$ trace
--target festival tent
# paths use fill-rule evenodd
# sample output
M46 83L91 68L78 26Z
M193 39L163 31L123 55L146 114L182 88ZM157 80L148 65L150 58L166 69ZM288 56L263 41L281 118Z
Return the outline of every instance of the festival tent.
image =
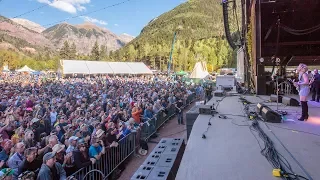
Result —
M35 71L33 70L26 65L20 69L16 70L16 72L30 72L28 73L33 72Z
M65 74L152 74L152 72L144 63L140 62L114 62L94 61L90 61L70 60L62 60L60 61L62 68L62 73Z
M189 78L194 79L203 79L209 76L209 74L207 70L207 67L205 62L197 62L195 65L193 70L189 77Z
M136 74L153 74L153 71L149 68L144 63L140 62L127 62L126 64L131 68L135 75Z
M10 72L10 71L7 65L5 65L4 67L3 65L3 68L2 72Z

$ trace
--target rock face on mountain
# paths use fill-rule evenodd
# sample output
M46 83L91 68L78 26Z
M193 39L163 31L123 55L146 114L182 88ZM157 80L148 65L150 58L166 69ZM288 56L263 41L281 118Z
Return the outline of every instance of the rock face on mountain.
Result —
M38 24L26 19L16 18L11 19L12 21L25 27L29 29L37 32L40 33L45 30L45 28Z
M0 16L0 42L5 42L11 44L17 48L19 49L27 47L42 49L46 47L50 49L54 49L54 47L50 41L50 40L45 37L41 34L33 30L31 30L9 19L2 16Z
M125 33L124 33L120 35L119 34L119 38L122 39L120 40L126 43L128 43L135 38L135 37Z
M87 23L78 25L71 25L66 23L62 23L51 27L42 32L45 37L51 40L56 47L61 48L66 40L70 43L75 43L77 48L77 52L80 53L87 54L91 52L91 50L97 40L99 45L103 45L106 46L108 51L112 50L116 50L124 46L128 42L120 38L115 34L105 28L101 28L91 23Z
M77 50L78 54L90 54L92 48L97 40L98 44L107 47L107 51L116 50L122 47L127 43L131 41L134 37L126 34L118 36L107 29L99 27L91 23L86 23L78 25L73 25L65 23L58 24L49 28L45 29L39 25L31 21L24 19L9 19L0 15L0 43L4 42L8 44L4 47L11 45L16 48L10 48L13 49L24 51L31 48L36 49L38 52L44 49L48 49L54 52L60 49L63 45L65 41L68 41L70 44L75 43Z

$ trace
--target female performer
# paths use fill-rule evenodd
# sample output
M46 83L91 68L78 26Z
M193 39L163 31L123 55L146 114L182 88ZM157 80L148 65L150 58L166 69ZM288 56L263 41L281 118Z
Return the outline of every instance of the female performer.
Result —
M299 78L298 82L294 82L294 85L299 89L300 103L301 101L302 110L302 114L300 118L297 120L303 121L308 119L308 110L307 97L310 91L309 86L309 79L307 73L308 69L306 65L301 63L297 68L297 73L299 73Z

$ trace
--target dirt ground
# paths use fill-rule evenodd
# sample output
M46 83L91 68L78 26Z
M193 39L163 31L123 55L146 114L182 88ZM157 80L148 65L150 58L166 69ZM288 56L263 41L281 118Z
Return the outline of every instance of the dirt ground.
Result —
M134 157L132 157L128 164L127 163L126 168L122 173L119 179L117 180L130 180L130 179L136 171L145 160L152 151L159 141L163 138L179 138L183 137L186 143L186 139L187 141L186 125L178 125L177 115L175 117L165 123L158 131L159 135L157 138L151 139L149 140L148 145L149 148L148 153L146 156ZM185 122L185 116L186 112L195 104L191 104L185 109L184 110L184 124Z

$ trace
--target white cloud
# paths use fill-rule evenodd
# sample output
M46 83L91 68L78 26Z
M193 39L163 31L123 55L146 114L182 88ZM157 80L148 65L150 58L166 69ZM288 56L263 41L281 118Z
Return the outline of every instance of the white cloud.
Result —
M80 16L83 20L84 18L84 21L93 23L103 25L107 25L108 23L106 21L100 20L86 16Z
M66 12L73 14L77 13L77 11L82 11L86 10L85 6L83 5L91 3L90 2L90 0L38 0L38 2L43 3L49 4L51 6Z
M118 24L114 24L114 26L120 26Z

